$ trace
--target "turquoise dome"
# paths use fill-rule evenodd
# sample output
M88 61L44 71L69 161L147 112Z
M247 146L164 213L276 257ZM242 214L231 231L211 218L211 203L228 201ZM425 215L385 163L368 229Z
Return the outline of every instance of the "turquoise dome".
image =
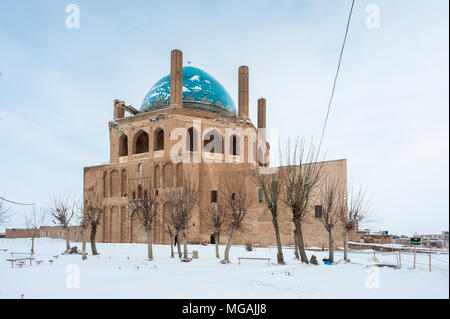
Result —
M196 109L204 111L229 115L236 115L236 107L232 99L224 87L215 79L210 75L202 70L195 67L187 66L183 68L183 107L188 108ZM149 112L161 109L168 108L170 103L170 74L161 79L152 87L143 100L140 110L143 112Z

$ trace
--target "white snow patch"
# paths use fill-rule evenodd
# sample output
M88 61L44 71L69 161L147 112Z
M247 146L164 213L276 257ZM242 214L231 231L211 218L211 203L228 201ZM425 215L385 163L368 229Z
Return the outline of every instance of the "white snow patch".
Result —
M34 298L181 298L185 299L208 298L389 298L449 298L449 263L448 254L432 254L432 272L428 271L428 254L417 254L417 268L412 270L413 254L402 254L402 269L376 268L379 276L378 288L368 288L367 282L374 283L370 277L375 272L369 272L365 266L375 263L372 250L350 251L349 256L351 263L342 262L342 251L335 252L336 264L326 266L321 260L327 256L327 252L307 251L308 258L315 254L319 262L318 266L302 264L294 259L293 249L284 248L285 266L276 265L277 250L272 248L260 248L248 253L243 246L233 246L230 252L231 264L223 265L215 257L215 246L189 245L189 251L199 250L199 258L187 263L182 262L177 258L170 258L170 247L166 245L153 245L154 261L146 261L147 244L125 244L97 243L100 256L91 256L88 243L88 260L82 261L80 255L61 255L56 260L53 256L61 254L65 249L65 241L57 239L37 238L35 244L36 258L43 261L39 266L26 264L21 269L17 267L11 268L9 251L18 252L30 251L31 239L0 239L0 249L9 249L8 253L0 250L0 298ZM380 263L397 264L396 253L375 253ZM80 288L68 288L65 283L73 279L74 269L79 269ZM242 260L240 266L237 262L237 257L271 257L271 263L268 267L266 262L255 260ZM220 253L223 257L224 246L220 245ZM80 249L82 243L71 243ZM175 289L181 284L187 289ZM48 260L54 260L52 265Z

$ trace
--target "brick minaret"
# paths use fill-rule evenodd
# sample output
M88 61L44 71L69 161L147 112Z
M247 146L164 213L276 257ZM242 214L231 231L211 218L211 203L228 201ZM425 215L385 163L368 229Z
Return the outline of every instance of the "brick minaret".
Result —
M171 73L170 78L171 82L170 87L170 107L182 107L182 98L183 68L182 55L182 51L176 49L171 51Z
M114 102L114 119L119 119L124 117L125 115L125 111L123 107L124 106L124 102L117 99L115 99Z
M247 66L240 66L239 69L239 74L238 97L238 115L241 116L249 118L249 70Z
M266 128L266 100L265 98L262 98L258 99L258 123L257 121L258 128Z

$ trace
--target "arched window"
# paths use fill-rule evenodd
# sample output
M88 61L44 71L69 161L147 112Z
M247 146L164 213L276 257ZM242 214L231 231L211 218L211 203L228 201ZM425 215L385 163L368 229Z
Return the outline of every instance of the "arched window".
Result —
M177 166L176 170L177 178L177 187L182 187L183 183L183 168L182 163L178 163Z
M232 135L230 138L229 151L231 155L239 155L239 150L238 143L239 139L236 135Z
M135 150L134 154L138 154L145 153L149 152L149 135L145 132L141 130L136 134L135 139L135 145L134 150Z
M142 198L143 194L143 189L141 185L138 185L137 190L137 198L140 199Z
M160 188L160 169L159 165L156 165L154 169L154 187L156 188Z
M110 194L112 197L116 197L120 196L120 176L118 171L117 170L113 170L110 175Z
M164 150L164 130L160 128L154 132L154 151L159 151Z
M204 151L207 152L214 153L223 154L223 140L222 136L219 131L215 130L217 129L213 129L209 131L204 135Z
M122 192L122 197L126 197L127 181L126 171L124 168L122 171L122 178L121 176L122 184L122 188L121 186Z
M128 154L128 139L127 135L123 134L122 134L119 139L119 156L127 156Z
M186 150L189 152L197 152L199 146L197 141L198 137L198 132L192 127L187 130L186 143L187 143L186 147Z
M103 197L108 197L107 188L107 177L108 173L106 170L103 175L102 181L103 183Z
M166 163L163 168L163 181L164 187L171 187L173 186L174 176L173 167L172 163Z

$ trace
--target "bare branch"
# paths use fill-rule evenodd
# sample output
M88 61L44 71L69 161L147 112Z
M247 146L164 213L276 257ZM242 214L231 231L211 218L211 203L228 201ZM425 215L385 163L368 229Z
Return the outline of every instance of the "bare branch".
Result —
M4 202L1 198L0 201L0 226L7 226L13 214L12 213L9 208L9 207L6 206L6 202Z
M324 181L322 185L321 190L320 200L322 207L322 216L321 220L325 228L329 231L336 225L339 219L339 203L341 200L343 194L341 185L341 181L337 178L332 178Z

